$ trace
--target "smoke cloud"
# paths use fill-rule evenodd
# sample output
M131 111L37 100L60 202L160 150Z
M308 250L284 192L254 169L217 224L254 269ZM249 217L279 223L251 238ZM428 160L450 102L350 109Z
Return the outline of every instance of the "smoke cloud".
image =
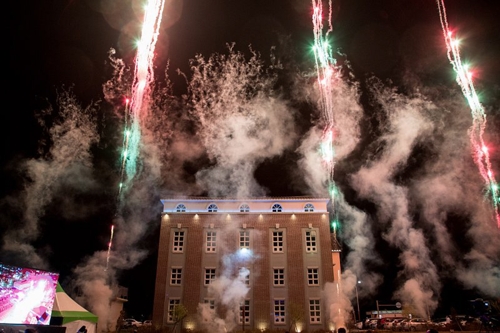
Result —
M398 170L404 167L414 147L421 137L429 135L433 127L431 122L424 117L423 110L435 107L418 97L408 98L397 94L390 89L383 88L375 82L373 86L374 92L387 115L387 130L380 140L381 144L379 156L352 176L352 184L362 198L368 198L378 206L378 217L380 222L389 224L388 228L384 235L384 239L401 251L399 258L403 269L400 273L400 277L406 282L395 291L395 296L412 305L420 316L427 317L428 310L433 311L437 306L437 301L440 284L436 267L430 258L428 245L421 229L415 227L410 209L408 188L397 183L394 178Z
M142 241L159 219L159 197L166 195L202 195L240 198L271 195L270 191L255 179L255 172L261 164L294 151L299 157L288 164L307 187L299 190L305 195L328 196L329 173L319 151L327 121L333 120L334 128L335 171L333 175L338 189L335 199L335 212L343 225L339 235L345 246L344 269L340 283L324 285L324 295L331 321L338 326L346 325L357 291L360 298L372 298L383 283L395 285L392 298L411 305L419 315L426 317L436 309L444 279L452 279L486 297L500 297L500 234L492 218L490 203L484 197L484 186L471 157L467 132L470 126L470 115L459 89L426 88L414 78L401 89L395 89L392 83L370 78L362 90L354 77L338 75L331 86L332 110L319 110L318 86L309 71L301 72L295 67L267 67L257 52L251 49L249 58L228 44L226 54L198 55L190 62L191 73L180 73L186 81L187 93L176 97L165 69L165 85L155 82L140 122L141 140L137 174L120 195L115 198L120 180L115 174L121 163L122 124L129 122L122 100L130 91L133 71L111 51L109 61L115 73L103 86L106 107L97 102L83 108L70 90L59 93L55 106L44 111L38 120L45 131L37 157L23 160L19 168L24 181L22 190L2 200L2 207L14 211L9 217L4 212L1 260L19 265L50 269L50 250L42 251L35 244L42 234L48 208L62 202L55 214L65 219L81 219L105 208L109 222L116 227L110 254L100 250L85 256L73 271L71 287L79 292L78 300L99 316L99 330L108 330L114 323L109 317L109 304L116 294L121 273L138 265L151 251ZM222 319L206 304L199 304L200 321L213 332L230 331L236 327L240 304L248 293L247 270L237 270L241 259L227 246L221 267L223 272L210 287L211 296L228 309ZM125 34L128 28L110 2L104 8L108 20ZM112 199L102 205L80 203L78 195L97 196L103 193ZM386 265L394 265L398 272L395 281L383 281ZM386 253L378 253L378 244L390 249L398 263L385 262ZM296 1L296 8L303 12L308 5ZM98 239L103 249L107 241L107 235ZM114 162L94 163L101 156ZM313 118L301 123L301 113ZM176 8L174 19L179 19L181 10ZM293 82L289 88L281 84L287 80ZM490 135L495 144L499 137ZM114 128L104 128L108 121Z
M229 224L217 234L221 242L221 253L225 253L221 259L220 274L212 281L208 287L207 296L215 301L216 307L221 307L225 310L221 312L216 309L210 309L210 304L199 303L198 308L199 323L206 329L219 332L226 331L231 331L237 327L242 306L251 287L246 282L250 277L250 273L254 279L258 272L250 270L254 262L259 259L251 250L247 249L231 250L229 243L230 239L236 239L235 235L240 230ZM252 238L261 237L253 231ZM223 318L219 317L219 313L223 315Z
M200 55L191 62L193 74L189 84L191 111L198 122L198 133L201 137L208 154L214 165L197 172L197 180L207 192L209 196L228 196L237 197L264 196L267 191L254 178L253 174L258 163L268 158L278 156L291 146L295 138L293 115L293 109L273 90L276 77L265 71L263 63L255 52L248 61L242 53L233 50L234 45L229 47L229 54L214 54L207 61Z
M2 241L2 256L4 260L35 268L50 269L47 258L42 257L31 244L40 237L40 219L44 216L46 207L56 198L64 196L66 205L63 210L73 211L77 205L74 198L78 193L97 188L97 186L92 174L92 159L91 148L100 139L97 130L96 117L97 103L92 104L85 108L80 107L70 88L58 92L57 101L58 112L50 124L45 123L49 116L53 116L56 111L50 106L40 113L38 120L40 124L46 132L47 138L40 141L39 157L21 161L21 170L26 179L24 190L15 197L11 197L7 204L21 216L20 223L12 223L10 228L4 235Z

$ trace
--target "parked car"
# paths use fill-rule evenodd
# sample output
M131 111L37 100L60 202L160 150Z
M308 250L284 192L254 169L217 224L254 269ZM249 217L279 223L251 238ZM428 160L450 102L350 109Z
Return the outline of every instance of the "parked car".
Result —
M387 319L386 317L384 323L383 323L381 328L388 330L391 330L392 328L392 326L395 320L400 320L405 319L402 317L388 317Z
M425 319L423 318L413 318L408 320L401 323L401 327L403 331L426 331L428 327L431 323Z
M141 322L136 320L132 318L128 318L130 319L124 319L123 326L124 328L128 328L132 327L133 328L137 328L142 326L142 324Z
M377 324L378 320L377 318L367 318L365 322L365 329L375 329L377 328Z
M392 323L392 328L390 328L394 331L403 331L402 327L401 325L410 319L404 318L401 319L395 319Z
M445 317L443 318L439 318L433 319L433 322L435 326L442 327L446 327L451 325L451 319L449 317Z

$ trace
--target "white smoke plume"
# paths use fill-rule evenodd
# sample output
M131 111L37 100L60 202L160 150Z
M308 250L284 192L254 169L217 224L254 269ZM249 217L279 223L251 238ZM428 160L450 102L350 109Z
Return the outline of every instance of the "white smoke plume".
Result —
M250 273L249 269L245 267L240 267L240 265L249 265L255 259L250 252L247 257L243 258L241 253L235 253L226 255L222 258L222 274L215 279L209 286L208 291L208 295L214 299L216 306L222 306L225 310L222 318L213 310L209 309L207 304L199 304L198 309L198 314L200 318L200 323L207 329L218 332L227 331L232 331L238 324L241 307L250 289L245 281Z
M361 197L368 198L378 206L378 216L380 223L390 223L383 238L401 251L399 259L403 268L399 275L405 282L395 293L394 297L399 297L404 303L413 305L419 315L425 317L437 307L437 301L440 284L435 264L431 260L428 245L422 230L415 227L410 210L407 188L397 183L394 179L396 172L404 167L413 148L421 137L429 134L433 126L423 115L427 109L434 109L435 107L418 96L414 98L408 98L397 94L389 88L384 88L375 82L373 89L378 102L387 114L387 131L380 140L382 144L380 156L361 169L352 176L352 183Z
M358 84L344 82L340 77L333 77L333 82L329 85L332 90L330 95L332 99L329 104L332 105L332 110L320 110L320 119L317 125L312 127L301 139L301 145L297 150L301 157L298 162L301 172L300 176L304 177L309 187L308 191L315 195L326 195L328 187L327 184L329 175L320 153L320 146L325 125L325 119L332 119L334 126L334 159L336 164L341 162L355 149L361 138L360 121L363 115L363 111L359 103L360 93ZM304 97L314 104L318 102L319 97L314 85L307 84L297 89L307 92Z
M106 252L100 251L84 259L78 266L74 268L74 274L76 278L72 283L71 287L78 290L75 300L93 313L98 316L97 332L107 331L113 323L110 317L110 301L117 295L113 292L113 288L117 288L116 282L116 277L113 270L106 271L106 267L105 263L106 257Z
M358 288L359 297L368 297L373 295L383 280L382 274L372 271L367 267L368 263L375 264L379 264L382 260L379 255L375 250L375 246L376 242L371 229L371 222L366 214L357 208L348 204L342 194L338 201L338 208L343 224L343 238L346 244L349 248L349 252L345 258L344 269L342 275L342 291L353 301L355 294L355 288Z
M352 311L352 302L355 297L355 289L358 277L363 277L363 295L368 296L374 293L382 280L382 275L370 271L365 265L369 262L376 262L380 259L374 250L375 241L365 213L346 202L343 194L339 188L335 195L335 209L342 222L343 232L342 238L349 248L340 282L325 285L324 293L331 321L338 327L345 327ZM322 119L333 119L335 135L334 147L335 153L335 165L341 164L344 159L349 156L359 143L361 136L360 121L363 115L363 111L359 103L360 93L358 84L345 81L339 77L334 77L331 85L330 83L332 100L328 104L333 106L332 110L323 110ZM300 168L303 172L298 176L303 177L312 194L321 196L328 195L328 189L329 173L320 153L320 148L325 124L320 120L317 125L312 127L305 135L298 150L302 157L298 162ZM313 102L318 99L317 92L317 86L309 86L305 95Z
M299 150L302 157L298 163L305 182L309 187L312 194L320 196L324 196L327 195L327 191L328 173L323 165L322 157L319 151L322 137L322 129L314 126L304 137L302 141Z
M149 254L141 242L157 220L159 210L150 209L160 205L158 198L163 168L163 149L166 142L158 139L163 129L161 123L152 118L158 115L157 104L152 103L152 98L145 98L144 111L140 118L141 133L140 158L137 162L139 166L136 174L128 186L117 198L116 213L110 224L115 226L111 252L98 251L84 259L74 270L73 288L79 291L81 301L88 305L89 309L99 316L98 331L108 331L116 324L115 318L111 318L109 310L111 302L117 295L120 273L135 267ZM111 104L116 104L116 113L120 114L123 95L131 81L129 76L130 72L125 66L122 60L111 58L115 70L114 75L104 86L106 100Z
M213 332L229 332L237 327L240 313L240 309L250 289L249 285L246 284L246 280L250 278L251 273L254 279L258 273L254 270L250 271L250 269L259 258L251 249L242 249L234 250L234 239L240 229L236 225L229 223L217 233L219 251L223 254L220 264L220 274L209 284L207 292L207 296L214 300L216 309L210 309L210 304L198 304L198 320L202 327ZM252 229L252 238L255 239L261 236Z
M412 185L412 194L422 214L421 220L432 227L431 235L435 240L434 253L439 260L441 268L440 275L444 277L451 277L445 272L455 272L452 277L462 282L467 289L476 289L487 295L496 297L499 293L500 284L498 271L500 254L499 235L492 219L489 202L479 194L483 191L479 174L470 156L469 138L465 133L470 125L470 114L460 91L439 89L435 95L441 95L434 98L440 107L440 115L434 122L440 134L440 139L434 142L433 148L439 158L428 160L422 172ZM460 223L467 246L462 241L455 239L452 228L447 221L452 213L461 216L469 216L469 223Z
M333 283L326 283L323 290L323 298L327 306L329 318L330 322L334 323L336 329L342 327L346 328L349 321L350 321L352 309L352 305L351 301L347 295L344 288L343 281L341 284Z
M39 118L39 123L47 132L48 138L46 143L47 147L41 145L39 149L40 157L23 161L22 170L26 176L26 181L24 190L15 201L18 201L16 209L21 210L22 222L10 225L17 227L10 228L3 237L2 257L21 265L44 269L49 268L46 258L41 257L32 244L40 235L40 219L44 216L46 207L57 197L64 198L65 205L63 210L72 211L77 205L74 201L75 193L88 191L97 187L92 174L92 155L90 149L100 140L97 132L96 115L98 103L93 103L85 108L81 107L70 89L64 89L58 93L57 100L58 112L52 123L46 124L46 117L51 116L56 112L52 106L43 111ZM60 213L69 217L71 213Z
M229 54L214 54L207 61L200 55L190 62L193 74L189 83L190 99L193 114L198 122L199 132L208 154L214 165L198 172L197 179L210 196L229 196L238 197L261 196L266 195L266 189L256 182L253 175L257 163L281 154L294 143L295 134L292 108L274 90L275 77L266 71L261 60L255 52L248 61L242 53L234 51L233 45L229 47Z

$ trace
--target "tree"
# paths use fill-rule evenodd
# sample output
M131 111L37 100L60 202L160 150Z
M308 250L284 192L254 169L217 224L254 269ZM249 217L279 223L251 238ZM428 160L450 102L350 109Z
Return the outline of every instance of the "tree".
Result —
M177 324L183 320L188 314L188 311L186 307L182 304L178 304L174 306L172 317L173 317L174 325L172 331L173 332L175 332Z

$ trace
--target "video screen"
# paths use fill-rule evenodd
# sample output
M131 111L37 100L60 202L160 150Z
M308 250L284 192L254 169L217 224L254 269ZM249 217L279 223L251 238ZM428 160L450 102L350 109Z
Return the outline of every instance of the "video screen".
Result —
M26 324L49 325L56 292L57 282L59 277L58 273L28 268L24 268L6 265L0 263L0 323L9 324Z

